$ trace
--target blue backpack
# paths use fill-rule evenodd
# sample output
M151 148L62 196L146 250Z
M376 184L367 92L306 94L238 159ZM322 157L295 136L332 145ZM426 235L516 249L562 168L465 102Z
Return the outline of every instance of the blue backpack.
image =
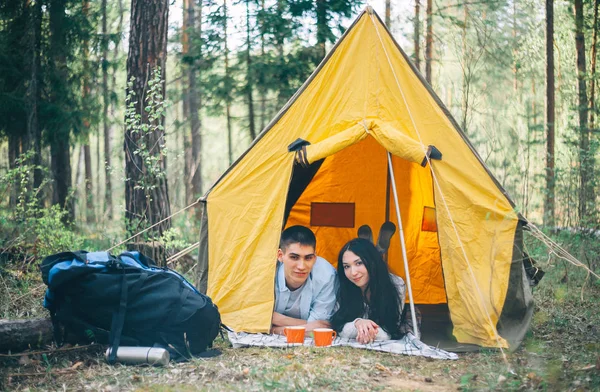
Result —
M107 252L92 252L80 251L61 253L47 257L41 263L42 280L48 286L43 304L50 312L54 328L55 339L59 344L71 338L78 342L93 342L107 344L112 348L109 362L114 362L118 346L156 346L166 348L175 360L184 360L206 352L220 331L221 323L219 311L209 297L201 293L182 276L171 269L157 267L152 260L137 252L125 252L116 257Z

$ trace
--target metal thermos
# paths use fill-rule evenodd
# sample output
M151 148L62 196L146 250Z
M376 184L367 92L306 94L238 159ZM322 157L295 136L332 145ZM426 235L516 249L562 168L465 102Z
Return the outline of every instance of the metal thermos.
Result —
M143 347L136 347L122 346L117 348L116 362L127 364L147 364L159 366L164 366L168 365L170 358L169 352L165 348ZM106 351L105 356L106 360L108 360L111 350L110 346Z

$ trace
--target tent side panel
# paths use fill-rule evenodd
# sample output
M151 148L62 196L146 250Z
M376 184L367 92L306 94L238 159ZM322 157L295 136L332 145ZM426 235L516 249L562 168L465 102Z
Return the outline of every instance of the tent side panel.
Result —
M520 222L516 229L514 242L512 263L510 269L509 283L506 298L498 324L498 328L499 334L509 342L511 350L515 350L522 342L528 329L532 319L534 307L532 292L524 268L523 261L525 256L523 252L523 222Z
M206 294L207 290L208 278L208 226L207 205L206 201L202 201L200 207L202 210L202 214L200 226L199 251L197 265L197 271L196 286L200 292Z
M276 264L276 256L285 209L285 204L292 172L294 157L277 139L266 136L263 141L249 152L246 160L242 162L220 183L213 190L207 198L207 217L210 230L208 248L209 263L208 276L208 294L219 307L223 323L235 331L256 332L266 332L270 331L274 302L274 283ZM254 165L260 157L260 165Z

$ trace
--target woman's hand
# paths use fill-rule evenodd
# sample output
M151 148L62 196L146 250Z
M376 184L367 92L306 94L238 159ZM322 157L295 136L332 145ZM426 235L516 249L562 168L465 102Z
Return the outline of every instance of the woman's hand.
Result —
M357 336L356 340L362 344L372 343L374 341L378 331L379 326L373 321L368 319L357 319L354 323L357 330Z

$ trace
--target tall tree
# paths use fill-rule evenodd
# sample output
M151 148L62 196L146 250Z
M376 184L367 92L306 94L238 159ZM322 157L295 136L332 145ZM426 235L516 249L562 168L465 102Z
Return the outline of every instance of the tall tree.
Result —
M544 202L544 225L552 227L555 225L555 121L555 97L554 74L554 19L553 0L546 0L546 124L547 128L546 145L546 185L547 187Z
M414 30L414 53L415 65L418 70L420 70L420 29L421 31L420 22L420 0L415 0L415 7Z
M231 72L229 65L228 31L228 11L227 0L223 0L223 8L224 16L223 20L224 32L224 44L225 86L225 96L226 118L227 131L228 151L228 161L230 166L233 162L232 120L231 113L231 96L230 92L232 87L231 83L232 79Z
M74 217L73 202L68 199L71 186L71 174L70 147L71 125L69 121L65 121L65 116L71 109L71 103L65 82L69 77L69 70L67 66L68 49L67 44L66 13L66 0L50 0L49 9L50 55L51 80L49 98L54 114L54 120L48 124L48 136L50 140L51 160L51 168L54 181L53 204L58 204L67 211L65 219L72 221Z
M28 122L29 126L29 134L33 136L32 143L34 153L33 158L34 169L33 174L33 189L39 189L42 184L43 179L42 172L42 129L40 119L40 112L42 88L42 71L41 67L42 39L42 1L35 1L30 17L32 26L31 49L32 58L31 65L31 82L29 86L30 108L31 117Z
M582 221L588 218L588 213L593 212L588 210L588 204L593 204L594 199L593 178L593 158L590 152L590 139L588 123L588 104L586 84L586 63L584 21L584 15L583 0L574 0L575 27L576 51L578 90L579 137L580 184L579 197L579 217Z
M598 17L599 1L595 0L594 3L594 11L592 31L591 59L590 80L590 102L589 106L590 110L590 120L589 124L591 133L594 134L596 130L595 129L595 121L596 105L595 101L596 79L597 78L596 71L597 54L598 22Z
M129 48L127 63L127 77L130 82L127 89L128 95L134 94L133 99L134 108L142 124L147 124L147 132L141 132L127 127L125 131L124 149L127 180L125 186L126 216L129 232L135 232L149 224L155 224L170 215L170 209L167 178L164 174L166 170L166 158L163 153L164 139L164 118L161 114L150 118L145 110L147 99L164 100L165 92L166 58L169 1L165 0L132 0L131 5ZM162 75L159 92L155 97L146 97L147 82L152 79L153 72L159 69ZM154 233L161 234L170 227L170 221L166 220L153 229ZM147 155L157 164L156 170L151 169L140 152L143 146ZM140 184L150 184L147 186L140 186Z
M245 88L246 100L248 107L248 124L250 139L253 140L256 138L255 120L254 111L254 100L253 96L254 84L254 74L251 51L252 49L251 24L250 9L250 0L246 0L246 49L245 54L247 75Z
M388 29L391 29L391 0L386 0L385 3L385 23Z
M85 219L88 224L93 220L94 214L93 186L92 175L92 168L90 142L91 121L90 117L91 107L89 103L91 99L90 94L91 89L90 84L89 40L86 34L83 40L83 49L82 53L83 69L83 77L82 96L84 111L86 113L83 124L85 129L83 131L84 141L83 150L84 148L85 182ZM88 19L89 9L89 0L84 0L82 10L84 18Z
M425 76L428 83L431 84L432 63L433 43L433 23L432 0L427 0L426 13L426 37L425 60Z
M260 41L261 45L260 56L260 63L257 68L257 81L260 98L260 128L261 130L265 128L267 119L266 107L267 93L268 90L266 84L266 34L268 29L266 21L267 20L266 15L265 0L260 0L260 10L257 17L260 30Z
M202 147L200 114L202 94L197 85L198 62L196 58L202 58L202 4L200 1L198 20L196 20L196 6L194 1L188 1L187 24L190 48L190 52L196 53L196 56L190 56L188 71L188 108L190 116L191 154L190 174L192 199L196 199L201 196L202 188L202 178L201 149ZM200 214L201 209L197 208L195 213Z
M352 16L356 7L362 2L358 0L289 0L289 8L292 15L296 17L311 16L315 18L317 31L316 32L317 47L318 53L321 59L325 57L326 53L326 43L335 41L336 36L331 25L333 20L338 16L342 16L347 18Z
M101 0L101 7L102 26L101 35L101 48L102 58L101 62L102 76L102 87L103 105L102 114L103 134L104 148L103 152L104 158L105 189L104 196L104 212L107 219L112 220L113 213L112 200L111 162L111 147L110 143L111 139L111 129L109 117L109 108L110 104L108 80L108 75L109 61L108 56L109 40L107 8L107 0Z
M42 85L41 78L41 44L42 22L42 2L38 0L33 3L29 1L29 7L30 11L29 16L30 26L28 30L30 34L29 45L31 57L31 68L29 90L28 94L29 98L29 111L28 130L30 145L34 152L33 159L34 168L33 181L33 188L38 190L42 183L41 155L42 151L42 131L39 117Z

